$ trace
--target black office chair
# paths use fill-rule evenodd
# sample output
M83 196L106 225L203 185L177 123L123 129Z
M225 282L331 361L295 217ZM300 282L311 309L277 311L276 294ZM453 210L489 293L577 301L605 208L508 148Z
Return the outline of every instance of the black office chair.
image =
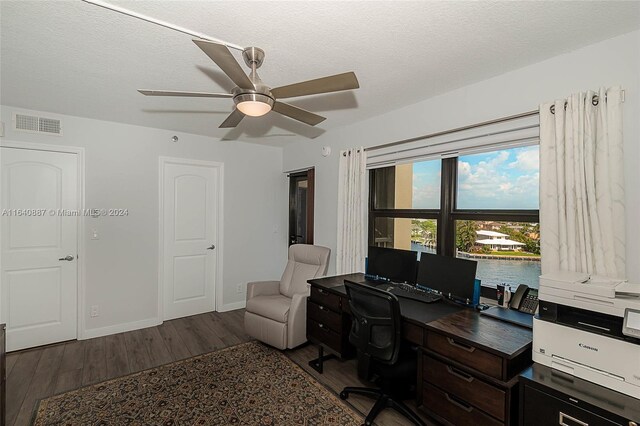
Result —
M364 424L370 426L381 411L386 408L393 408L417 425L424 426L422 421L402 400L415 395L416 376L416 352L410 348L402 346L400 306L397 297L389 292L366 285L346 282L345 285L353 318L352 326L349 337L350 342L356 346L358 361L358 376L363 380L376 382L380 387L379 389L359 387L345 387L340 394L340 399L347 399L350 394L362 395L377 400L366 418Z

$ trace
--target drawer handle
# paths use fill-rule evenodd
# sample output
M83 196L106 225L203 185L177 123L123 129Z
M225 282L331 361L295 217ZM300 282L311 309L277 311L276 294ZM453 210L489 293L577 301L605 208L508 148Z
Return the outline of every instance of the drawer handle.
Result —
M559 425L562 426L575 426L576 424L582 426L589 426L588 423L579 420L560 411L559 416ZM572 422L574 422L570 424L568 423L565 423L565 419L566 419Z
M452 375L464 380L469 383L473 382L474 378L474 377L455 368L450 366L446 366L447 371Z
M473 407L469 405L455 397L445 392L445 396L446 398L449 402L470 413L473 409Z
M318 305L319 310L324 311L326 308L324 306L320 305Z
M476 348L472 346L460 343L449 337L447 337L447 340L449 344L458 348L466 351L470 353L474 352Z
M328 331L327 332L329 331L325 326L324 324L320 323L319 322L318 327L324 331Z
M325 295L328 293L324 290L320 289L317 290L320 294Z

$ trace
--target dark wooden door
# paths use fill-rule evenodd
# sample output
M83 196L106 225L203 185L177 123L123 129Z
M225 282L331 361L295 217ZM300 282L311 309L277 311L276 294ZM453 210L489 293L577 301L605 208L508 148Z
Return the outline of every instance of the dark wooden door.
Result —
M314 216L314 181L315 173L313 168L305 171L293 173L289 175L290 180L289 193L289 245L296 244L313 244Z

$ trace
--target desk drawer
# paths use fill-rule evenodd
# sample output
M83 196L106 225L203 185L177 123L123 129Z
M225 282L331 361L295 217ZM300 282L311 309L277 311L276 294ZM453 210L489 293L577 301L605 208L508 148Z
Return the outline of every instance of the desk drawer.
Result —
M526 426L549 425L558 424L570 426L611 426L623 424L627 424L627 421L617 418L608 419L592 412L561 400L529 386L524 386L524 407L522 407L523 418L520 424ZM629 425L636 424L629 421Z
M454 425L494 426L502 425L502 423L481 411L462 399L451 394L443 391L425 382L423 389L423 403L425 408L446 420Z
M311 286L310 300L318 304L328 308L336 312L340 312L341 308L340 297L325 290L314 286Z
M341 315L335 312L330 310L326 307L313 302L309 300L307 307L308 314L308 318L320 323L324 324L334 331L340 332L342 322Z
M465 372L459 370L453 367L428 356L423 356L423 379L433 385L468 402L474 406L495 417L501 420L505 420L505 412L506 396L504 391L480 380Z
M424 341L423 334L423 329L417 325L413 324L403 321L402 326L402 338L412 343L417 345L422 346Z
M475 347L459 342L452 338L444 336L438 333L427 331L426 347L429 349L445 357L462 364L468 366L473 369L498 379L503 379L502 368L502 358Z
M307 322L307 335L314 338L318 341L321 342L338 353L342 352L341 338L340 334L330 329L327 325L308 319Z

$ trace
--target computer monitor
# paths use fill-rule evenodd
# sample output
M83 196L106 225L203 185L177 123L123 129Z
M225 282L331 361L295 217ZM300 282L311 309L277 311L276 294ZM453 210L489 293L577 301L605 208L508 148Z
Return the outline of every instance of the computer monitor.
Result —
M467 260L454 257L422 253L419 264L417 279L417 284L424 286L437 291L446 296L450 295L456 299L473 301L475 278L477 266L477 261Z
M367 267L367 274L371 276L376 276L390 280L394 282L407 283L415 284L417 271L417 252L406 250L370 246L368 250Z

